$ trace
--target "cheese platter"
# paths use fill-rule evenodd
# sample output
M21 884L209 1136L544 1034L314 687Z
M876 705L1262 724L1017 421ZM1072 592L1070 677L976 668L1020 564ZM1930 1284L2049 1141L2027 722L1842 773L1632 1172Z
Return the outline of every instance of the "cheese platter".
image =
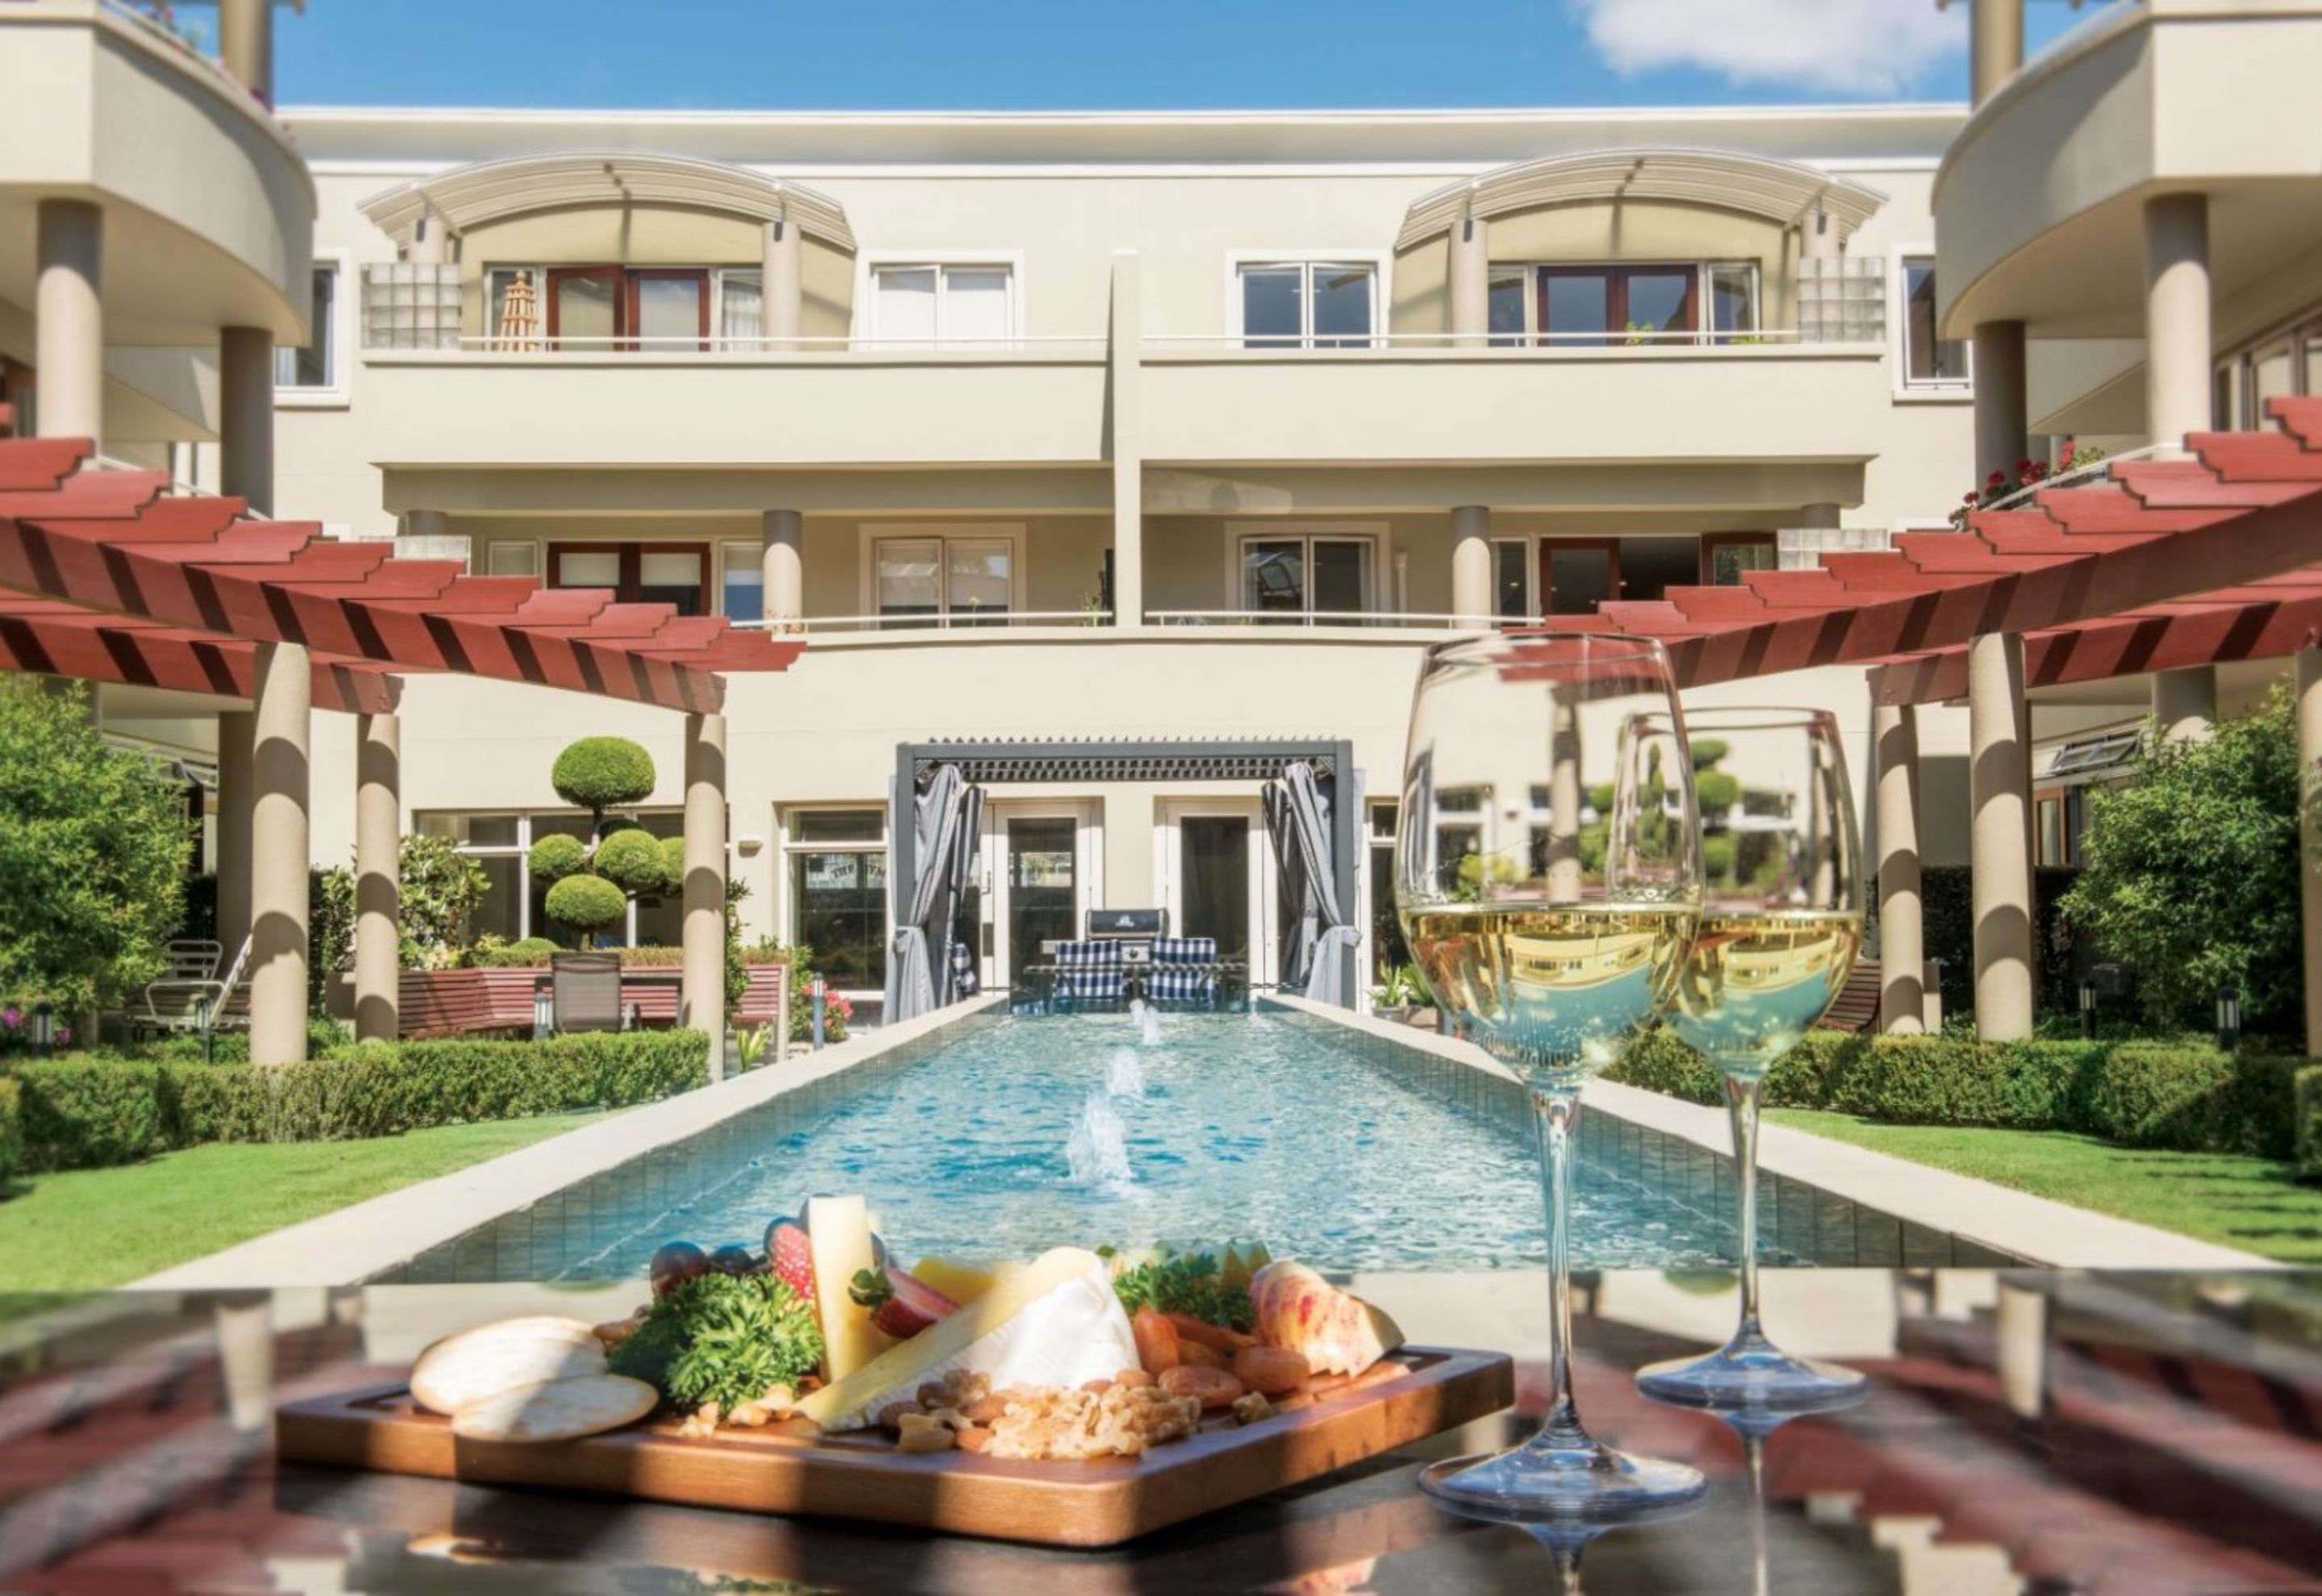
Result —
M1324 1474L1498 1411L1513 1400L1513 1363L1502 1354L1409 1346L1390 1317L1301 1263L1272 1259L1257 1243L1209 1250L1056 1248L1028 1263L926 1258L906 1270L891 1261L861 1197L818 1197L766 1227L763 1250L674 1243L654 1254L652 1300L631 1318L601 1326L538 1315L471 1327L427 1346L405 1382L287 1405L277 1413L277 1450L288 1462L771 1513L839 1518L955 1534L1074 1546L1105 1546Z

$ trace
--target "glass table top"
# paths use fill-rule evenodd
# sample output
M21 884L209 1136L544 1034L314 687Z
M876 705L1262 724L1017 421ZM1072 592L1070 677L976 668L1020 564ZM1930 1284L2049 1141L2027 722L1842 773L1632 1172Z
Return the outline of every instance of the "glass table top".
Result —
M1509 1415L1113 1550L1075 1553L850 1526L277 1464L269 1440L274 1405L391 1380L439 1329L540 1306L537 1289L500 1286L0 1300L0 1591L33 1592L918 1591L1024 1596L1032 1591L1550 1591L1571 1586L1552 1554L1523 1531L1447 1518L1412 1485L1424 1462L1499 1441L1521 1422ZM1692 1462L1712 1479L1707 1500L1689 1517L1610 1532L1584 1548L1578 1576L1587 1592L1897 1592L1900 1596L2087 1592L2322 1592L2322 1272L2203 1276L1943 1270L1785 1272L1814 1290L1774 1301L1782 1338L1851 1348L1873 1386L1861 1407L1795 1421L1751 1445L1711 1416L1654 1406L1630 1383L1635 1367L1702 1345L1732 1302L1719 1278L1617 1271L1581 1280L1578 1391L1592 1429L1623 1447ZM1475 1340L1501 1299L1453 1278L1438 1324L1407 1323L1415 1341ZM1526 1397L1540 1384L1522 1324L1510 1331Z

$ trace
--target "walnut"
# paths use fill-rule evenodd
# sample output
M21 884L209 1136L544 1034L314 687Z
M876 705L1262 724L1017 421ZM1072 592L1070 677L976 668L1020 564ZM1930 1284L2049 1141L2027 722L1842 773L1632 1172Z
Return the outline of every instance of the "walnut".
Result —
M1231 1405L1231 1413L1240 1424L1253 1424L1270 1416L1273 1410L1267 1398L1262 1393L1251 1391L1236 1400Z

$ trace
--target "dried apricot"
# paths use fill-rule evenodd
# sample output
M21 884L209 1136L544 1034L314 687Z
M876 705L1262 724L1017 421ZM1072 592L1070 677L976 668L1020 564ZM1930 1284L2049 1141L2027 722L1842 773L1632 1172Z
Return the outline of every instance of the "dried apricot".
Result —
M1178 1347L1180 1364L1225 1371L1231 1367L1229 1354L1200 1342L1181 1339Z
M1189 1363L1169 1369L1159 1377L1161 1389L1171 1395L1195 1397L1205 1412L1228 1409L1247 1391L1241 1382L1224 1370Z
M1141 1366L1156 1376L1181 1363L1179 1338L1175 1327L1167 1318L1151 1309L1139 1309L1131 1322Z
M1308 1377L1312 1371L1304 1356L1294 1350L1259 1345L1242 1349L1233 1355L1231 1372L1249 1390L1271 1396L1295 1391Z

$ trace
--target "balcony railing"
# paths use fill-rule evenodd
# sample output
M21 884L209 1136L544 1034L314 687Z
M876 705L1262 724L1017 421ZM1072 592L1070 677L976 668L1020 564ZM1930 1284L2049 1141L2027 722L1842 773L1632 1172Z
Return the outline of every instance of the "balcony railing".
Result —
M1028 628L1093 628L1111 625L1114 611L1092 607L1066 611L973 610L933 615L865 615L763 619L737 623L742 627L812 637L874 634L914 635L932 632L991 632Z
M1794 345L1813 342L1796 329L1648 332L1643 329L1616 333L1458 333L1440 332L1362 334L1261 335L1222 333L1147 333L1143 344L1154 351L1242 350L1263 352L1321 353L1412 350L1427 351L1567 351L1577 349L1637 347L1698 349Z
M1147 624L1159 627L1308 628L1341 627L1391 630L1480 631L1511 622L1514 617L1463 616L1434 612L1243 609L1149 609L1145 612Z

